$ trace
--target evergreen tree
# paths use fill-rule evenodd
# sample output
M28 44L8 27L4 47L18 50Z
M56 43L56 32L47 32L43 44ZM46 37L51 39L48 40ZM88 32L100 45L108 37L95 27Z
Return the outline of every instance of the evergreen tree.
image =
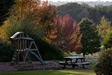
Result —
M80 51L81 54L82 52L84 56L87 54L92 54L100 50L100 41L99 40L100 36L99 38L97 30L95 26L94 24L93 26L93 24L89 19L85 18L83 19L82 19L80 23L79 24L79 25L81 29L80 30L82 34L82 37L81 42L83 47Z

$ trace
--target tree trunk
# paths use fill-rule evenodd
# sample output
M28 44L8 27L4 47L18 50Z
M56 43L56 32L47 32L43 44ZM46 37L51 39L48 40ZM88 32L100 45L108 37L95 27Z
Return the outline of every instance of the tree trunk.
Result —
M85 53L83 53L84 60L85 62Z

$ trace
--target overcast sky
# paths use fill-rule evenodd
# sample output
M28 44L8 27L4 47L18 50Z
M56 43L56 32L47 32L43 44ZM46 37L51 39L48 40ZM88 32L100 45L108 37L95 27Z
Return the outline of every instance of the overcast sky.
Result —
M47 0L50 1L56 2L59 1L68 2L81 1L85 2L92 1L105 1L103 2L108 1L112 1L112 0ZM40 0L43 1L47 1L45 0Z

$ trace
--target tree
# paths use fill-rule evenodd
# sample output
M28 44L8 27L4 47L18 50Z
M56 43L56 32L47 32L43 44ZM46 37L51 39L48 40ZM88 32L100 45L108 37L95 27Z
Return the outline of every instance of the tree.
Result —
M107 47L107 49L112 47L112 32L111 32L107 34L102 42L102 44L103 44L106 49Z
M56 46L64 51L69 51L67 52L72 51L76 51L81 49L82 47L80 43L80 42L82 35L80 32L80 27L78 26L76 21L71 17L69 16L71 15L66 14L68 15L62 16L64 17L60 16L56 16L55 21L56 24L55 25L56 31L55 29L54 36L52 39L53 42Z
M82 34L83 38L82 36L81 43L83 48L80 50L80 53L83 53L84 57L86 54L92 54L100 50L100 40L99 42L100 37L98 36L98 32L95 26L96 25L92 25L94 24L87 18L83 18L79 24L80 28L80 30Z
M86 9L82 9L84 10L80 12L77 17L78 17L79 21L80 20L85 17L88 17L89 19L90 15L90 14L88 10Z
M99 25L97 27L99 36L101 37L100 42L101 40L101 45L105 45L103 44L106 43L107 38L109 40L108 36L109 38L112 31L111 22L110 22L104 17L102 17L102 18Z
M54 7L50 6L52 5L48 5L48 2L43 2L41 6L40 3L40 1L38 0L34 1L36 0L15 0L16 4L14 5L10 11L10 15L9 17L4 24L4 26L7 26L6 31L4 29L4 32L6 32L8 36L9 37L15 33L15 32L20 31L21 31L27 34L35 39L38 38L42 38L46 36L51 29L52 31L52 28L51 28L53 24L53 19L56 14L56 10L52 8Z
M36 29L34 29L36 22L33 17L32 12L33 14L34 5L35 1L34 3L32 0L15 0L15 4L12 8L9 13L10 13L10 15L4 23L4 25L2 27L5 29L3 30L4 32L7 36L8 37L10 37L15 33L19 31L23 32L27 34L32 37L34 37L34 35L37 36L38 35L39 37L39 34L38 34ZM1 38L4 37L3 35Z
M14 3L14 0L0 0L0 25L2 25L2 22L7 19L5 18L8 17L8 13L10 8L11 8Z

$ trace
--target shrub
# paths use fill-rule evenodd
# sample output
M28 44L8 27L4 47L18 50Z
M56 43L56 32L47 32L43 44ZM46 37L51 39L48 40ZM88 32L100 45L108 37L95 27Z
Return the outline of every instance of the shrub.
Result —
M2 44L1 42L0 47L0 62L11 61L14 51L14 49L12 45L8 43L7 43Z
M108 50L104 50L100 55L98 62L95 66L95 71L97 75L112 75L112 49L106 49Z
M41 55L44 60L62 60L63 58L63 54L60 49L59 49L52 45L41 39L36 39L38 40L35 40L37 44L37 46Z

